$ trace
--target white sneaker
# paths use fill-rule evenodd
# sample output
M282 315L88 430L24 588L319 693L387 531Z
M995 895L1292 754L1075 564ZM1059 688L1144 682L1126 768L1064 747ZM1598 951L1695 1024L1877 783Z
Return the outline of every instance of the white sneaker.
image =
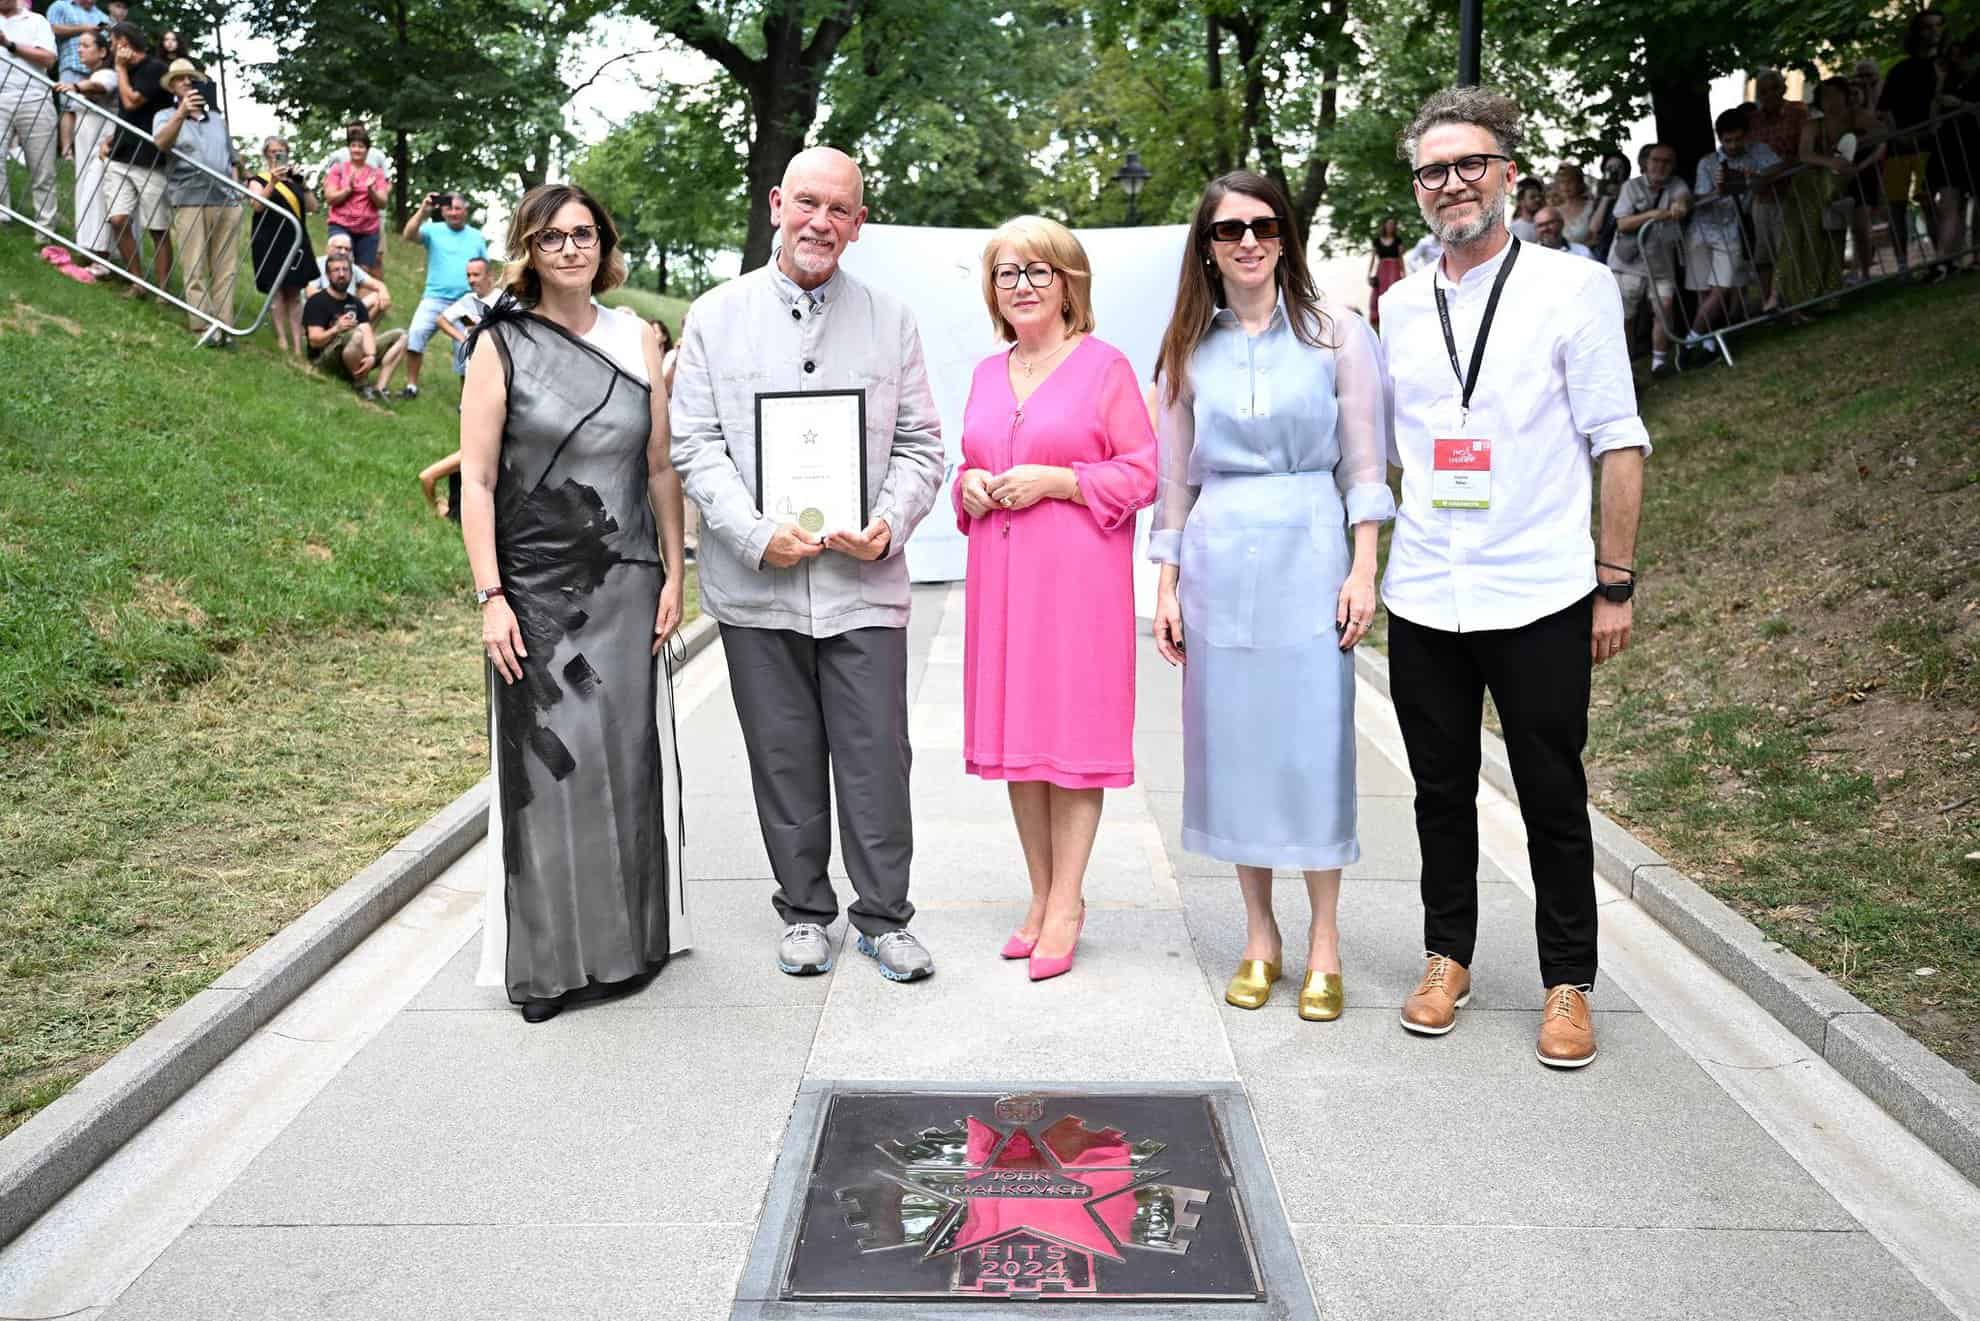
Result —
M914 936L904 928L885 932L877 938L871 938L863 933L858 937L857 949L877 962L883 976L891 981L909 982L930 977L934 970L932 957Z
M779 943L777 959L779 970L791 976L819 975L830 970L832 963L831 947L825 927L814 923L794 923L787 926Z

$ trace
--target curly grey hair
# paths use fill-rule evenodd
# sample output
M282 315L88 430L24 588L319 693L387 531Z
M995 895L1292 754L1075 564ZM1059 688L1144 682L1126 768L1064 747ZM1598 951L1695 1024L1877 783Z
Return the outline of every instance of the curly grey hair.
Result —
M1421 137L1434 127L1445 124L1469 124L1491 132L1504 155L1519 159L1524 136L1519 106L1511 96L1492 88L1473 86L1445 88L1428 98L1398 137L1398 158L1414 167Z

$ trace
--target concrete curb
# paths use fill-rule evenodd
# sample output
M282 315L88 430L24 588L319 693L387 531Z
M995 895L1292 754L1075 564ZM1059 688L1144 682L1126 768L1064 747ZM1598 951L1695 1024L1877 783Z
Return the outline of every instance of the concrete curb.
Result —
M488 785L483 779L359 873L332 892L0 1143L0 1246L15 1238L127 1141L407 903L486 834ZM694 658L719 636L714 619L703 616L681 631L686 661Z
M1743 990L1795 1035L1968 1179L1980 1185L1980 1085L1761 931L1592 805L1589 810L1597 870L1709 965ZM1488 730L1482 734L1481 777L1512 799L1518 798L1503 741ZM1367 649L1356 650L1357 674L1385 696L1391 696L1386 658Z

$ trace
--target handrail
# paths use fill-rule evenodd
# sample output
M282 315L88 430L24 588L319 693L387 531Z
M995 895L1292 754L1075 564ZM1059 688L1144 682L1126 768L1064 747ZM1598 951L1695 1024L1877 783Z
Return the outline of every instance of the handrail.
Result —
M47 100L50 114L57 116L70 108L108 121L111 132L129 132L223 187L243 205L243 236L250 230L255 211L265 205L235 179L217 173L174 148L162 148L149 130L133 124L114 112L81 95L56 93L57 82L20 64L0 60L0 101L11 103L37 88ZM255 317L244 325L221 320L207 310L195 307L141 273L110 266L119 276L208 324L202 344L217 335L244 336L253 333L266 319L275 288L264 295ZM0 205L0 215L19 222L91 263L101 260L100 254L81 245L77 235L65 234L41 224L32 214L16 209L10 190L10 202ZM280 207L266 206L290 230L290 242L276 270L286 271L305 241L301 220ZM74 201L72 227L80 223L85 201L78 195ZM33 159L28 160L30 206L32 202ZM137 237L141 269L143 244L141 235ZM78 161L75 172L79 178L84 164ZM1 159L0 170L10 167ZM170 269L162 274L169 281ZM251 251L251 242L241 245Z

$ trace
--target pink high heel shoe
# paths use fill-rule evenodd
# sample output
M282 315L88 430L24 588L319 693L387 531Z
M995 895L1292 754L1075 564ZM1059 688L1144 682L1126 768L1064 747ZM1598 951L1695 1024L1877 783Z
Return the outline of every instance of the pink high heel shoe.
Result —
M1028 959L1036 944L1036 939L1026 940L1018 931L1014 931L1000 950L1001 957L1007 960Z
M1083 931L1085 909L1083 905L1076 931L1073 947L1063 956L1048 956L1030 955L1028 962L1028 977L1034 982L1050 979L1065 974L1072 968L1079 938Z

